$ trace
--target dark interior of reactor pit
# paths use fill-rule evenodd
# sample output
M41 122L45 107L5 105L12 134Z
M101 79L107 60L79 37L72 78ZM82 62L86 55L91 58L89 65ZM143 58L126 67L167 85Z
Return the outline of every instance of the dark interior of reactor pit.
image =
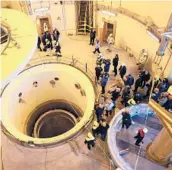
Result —
M73 115L77 120L78 122L83 115L83 112L79 107L72 103L64 100L52 100L54 101L49 101L42 104L36 107L32 112L26 123L26 127L25 131L26 135L34 137L34 128L37 121L41 116L45 114L49 111L61 110L65 112L66 111ZM75 126L75 124L71 118L62 115L64 114L62 112L59 116L59 114L51 114L45 117L39 127L39 137L42 138L46 138L56 136L61 134L69 130L73 127Z
M68 131L74 127L75 126L75 122L70 115L66 114L63 110L60 110L58 113L58 110L55 110L50 113L45 115L39 122L38 126L36 127L37 133L37 135L36 136L40 138L49 138L60 135Z

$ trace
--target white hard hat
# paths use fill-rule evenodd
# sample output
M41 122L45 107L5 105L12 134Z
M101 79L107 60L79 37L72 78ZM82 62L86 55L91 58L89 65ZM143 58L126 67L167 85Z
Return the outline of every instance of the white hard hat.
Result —
M95 120L93 123L93 126L97 126L98 124L97 120L96 122Z
M143 132L146 133L148 132L148 129L147 128L143 128Z

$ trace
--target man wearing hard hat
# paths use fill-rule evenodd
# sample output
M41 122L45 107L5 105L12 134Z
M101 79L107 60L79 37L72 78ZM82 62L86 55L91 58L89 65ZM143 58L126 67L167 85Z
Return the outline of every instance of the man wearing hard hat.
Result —
M143 144L143 140L145 135L148 131L148 129L146 128L141 128L137 131L137 135L134 137L136 140L135 145L140 146L141 141Z
M87 135L86 139L85 137L85 142L83 143L87 144L88 149L91 150L91 148L95 146L95 138L90 131Z

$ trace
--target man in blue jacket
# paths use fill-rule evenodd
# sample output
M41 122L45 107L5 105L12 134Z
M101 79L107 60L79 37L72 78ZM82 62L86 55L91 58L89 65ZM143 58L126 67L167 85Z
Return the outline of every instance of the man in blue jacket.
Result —
M104 72L108 72L107 73L109 72L111 63L109 59L108 58L105 62L104 68Z
M102 93L103 94L105 94L105 88L109 78L109 74L108 73L104 73L104 74L101 81Z

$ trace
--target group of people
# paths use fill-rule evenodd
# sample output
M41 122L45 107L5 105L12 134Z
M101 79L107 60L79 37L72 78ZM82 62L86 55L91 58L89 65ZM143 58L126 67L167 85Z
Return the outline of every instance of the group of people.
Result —
M96 139L100 134L100 138L104 141L105 141L107 133L109 126L109 125L105 119L102 119L100 122L96 121L93 122L92 131L92 133L90 132L89 131L85 139L85 144L87 144L88 149L91 150L91 148L95 146Z
M94 53L98 52L100 54L101 53L100 50L100 40L97 38L96 37L96 31L93 29L91 29L90 34L90 45L94 45L94 40L95 42L95 50L92 52ZM111 45L113 45L115 41L113 36L114 35L110 33L107 39L107 42L108 46L107 51L111 52ZM96 42L95 39L95 37L96 38Z
M132 124L132 120L129 110L126 109L126 110L122 112L122 128L126 127L127 130ZM143 144L143 140L145 136L145 135L148 131L147 128L141 128L139 129L138 129L136 133L137 133L135 137L134 135L134 139L136 139L135 145L138 146L140 146L141 141Z
M155 77L154 82L153 90L152 95L153 96L151 96L153 100L160 104L163 107L169 112L172 113L172 94L171 90L172 86L171 87L167 78L162 79L162 80L158 78L156 79ZM152 83L151 81L151 85L152 87Z
M41 36L42 37L38 36L37 47L40 51L42 51L47 52L47 56L51 55L52 50L55 49L55 55L57 55L59 57L63 56L61 54L61 48L59 40L60 34L60 33L56 28L54 29L52 35L47 27L45 23L44 25L44 29L42 30L44 30Z
M85 140L85 144L87 144L89 150L90 149L95 146L96 137L100 135L101 139L105 140L109 126L106 119L109 115L112 115L114 110L116 106L116 100L121 98L121 102L125 107L129 106L134 105L143 101L149 97L151 93L152 86L152 82L151 75L148 70L144 69L140 71L136 80L132 74L127 74L127 67L123 62L119 67L119 56L117 53L112 60L106 59L100 51L100 42L97 38L94 53L98 52L97 62L96 60L95 74L96 80L101 87L101 92L104 96L106 92L110 97L104 97L105 101L95 105L95 110L96 120L93 124L92 132L93 133L89 132ZM159 79L154 81L154 85L153 89L152 98L167 110L171 112L172 110L172 95L170 91L170 86L167 78L161 80ZM122 128L128 129L133 123L129 110L125 109L122 113ZM137 131L135 136L132 137L136 140L135 143L136 146L140 146L140 143L142 143L146 133L149 132L147 128L140 127ZM106 87L108 83L110 75L109 73L111 66L111 62L113 66L114 77L115 76L119 75L120 78L116 78L116 84L111 87L110 90L106 91Z
M114 106L113 102L109 102L104 105L102 104L97 104L95 107L96 118L98 118L93 122L92 131L93 132L88 132L88 133L85 139L85 143L90 151L91 149L91 148L95 146L96 140L96 139L99 135L100 137L103 141L105 141L107 134L108 128L109 130L109 125L104 117L106 115L107 117L112 114L114 107ZM129 110L125 109L122 113L122 129L124 128L128 129L132 124L132 119ZM148 129L144 127L143 129L142 127L138 129L135 136L132 137L136 140L135 143L136 146L140 146L141 141L143 144L143 140L145 136L145 135L148 131Z

